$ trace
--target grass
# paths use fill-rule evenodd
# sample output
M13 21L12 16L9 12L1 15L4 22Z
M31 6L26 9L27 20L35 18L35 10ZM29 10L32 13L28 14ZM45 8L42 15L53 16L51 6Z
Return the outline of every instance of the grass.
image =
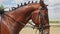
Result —
M50 20L49 23L60 23L60 21L54 20Z
M60 23L60 20L49 20L49 23ZM32 23L32 20L28 21Z

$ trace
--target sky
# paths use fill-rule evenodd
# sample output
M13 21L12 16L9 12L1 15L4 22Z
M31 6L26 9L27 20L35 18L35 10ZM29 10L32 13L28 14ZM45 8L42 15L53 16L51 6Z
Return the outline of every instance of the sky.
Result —
M53 19L60 20L60 0L44 0L44 2L47 6L48 4L48 11L49 19ZM1 4L5 7L12 8L10 7L17 6L17 4L23 3L26 2L27 3L29 1L35 1L33 2L38 1L39 4L39 0L0 0L0 4Z

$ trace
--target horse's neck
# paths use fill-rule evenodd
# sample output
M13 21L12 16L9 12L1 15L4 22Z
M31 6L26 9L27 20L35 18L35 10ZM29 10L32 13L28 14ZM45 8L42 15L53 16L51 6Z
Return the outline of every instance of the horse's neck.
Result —
M25 26L16 22L16 21L13 20L14 18L9 15L10 17L7 16L5 15L2 16L2 19L3 21L2 21L4 25L9 29L10 33L15 33L15 34L19 31ZM13 18L12 20L11 18ZM11 18L10 17L11 17ZM20 28L20 29L19 29Z
M31 17L31 13L37 8L39 8L39 4L35 4L37 5L30 5L32 6L28 5L30 6L25 6L17 9L6 14L9 15L6 17L11 16L9 18L11 19L12 18L16 21L14 22L18 21L16 22L21 22L26 24L29 20ZM36 6L36 7L35 8L35 6ZM7 17L7 19L8 19L8 18ZM13 21L13 20L12 19L12 21Z
M5 15L5 16L3 17L4 18L3 20L4 20L5 22L4 22L6 24L7 23L8 25L6 26L11 27L9 28L10 29L10 28L14 28L18 26L19 27L20 25L16 25L17 23L14 21L15 20L18 21L18 22L21 21L21 22L26 24L29 20L31 16L31 14L34 9L37 9L35 7L36 6L38 8L38 6L36 5L33 8L32 6L25 6L25 7L20 8L8 13L7 13L8 16ZM16 31L18 31L21 30L23 28L21 25L20 29L19 28L16 28ZM13 18L14 20L10 19ZM9 18L8 16L10 16ZM16 25L15 27L14 25ZM8 23L9 23L9 24ZM10 25L9 24L10 24ZM13 26L12 25L13 25ZM11 29L12 30L12 29ZM17 30L18 29L18 30Z
M8 27L8 29L10 29L10 31L13 31L14 29L16 30L17 32L20 31L24 26L23 24L22 25L21 24L19 25L19 23L15 22L18 21L19 22L20 21L22 23L26 24L29 21L32 11L33 10L32 7L25 7L25 8L17 9L18 10L13 11L6 14L6 15L3 15L3 19L5 22L4 23ZM12 17L14 20L12 20ZM15 29L15 27L17 28ZM20 28L18 28L19 26ZM14 21L14 20L16 20ZM8 16L7 15L8 15ZM9 23L9 24L8 24ZM13 28L13 29L12 29Z
M9 13L7 14L16 20L19 21L23 21L24 19L24 22L27 18L28 17L30 16L33 10L33 7L29 6L24 6L26 7L22 7L18 9L16 9L16 10Z

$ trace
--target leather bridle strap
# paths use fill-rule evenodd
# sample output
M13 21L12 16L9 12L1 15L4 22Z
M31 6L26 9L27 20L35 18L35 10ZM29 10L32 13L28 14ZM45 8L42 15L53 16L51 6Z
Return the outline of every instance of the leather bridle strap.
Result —
M40 24L41 22L40 27L42 27L42 22L43 18L42 13L42 6L40 9L39 15L40 13Z
M42 19L43 21L42 10L42 5L40 8L40 13L39 11L40 15L40 20L39 31L40 31L39 34L40 34L41 31L41 34L43 34L43 26Z

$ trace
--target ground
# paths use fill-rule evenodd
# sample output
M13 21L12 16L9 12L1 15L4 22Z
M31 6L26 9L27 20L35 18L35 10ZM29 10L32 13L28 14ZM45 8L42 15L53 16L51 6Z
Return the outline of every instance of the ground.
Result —
M50 29L50 34L60 34L60 26L51 26Z
M24 27L19 34L39 34L38 32L36 33L36 29L33 30L33 28L25 27ZM51 26L50 27L50 34L60 34L60 25L53 25Z

